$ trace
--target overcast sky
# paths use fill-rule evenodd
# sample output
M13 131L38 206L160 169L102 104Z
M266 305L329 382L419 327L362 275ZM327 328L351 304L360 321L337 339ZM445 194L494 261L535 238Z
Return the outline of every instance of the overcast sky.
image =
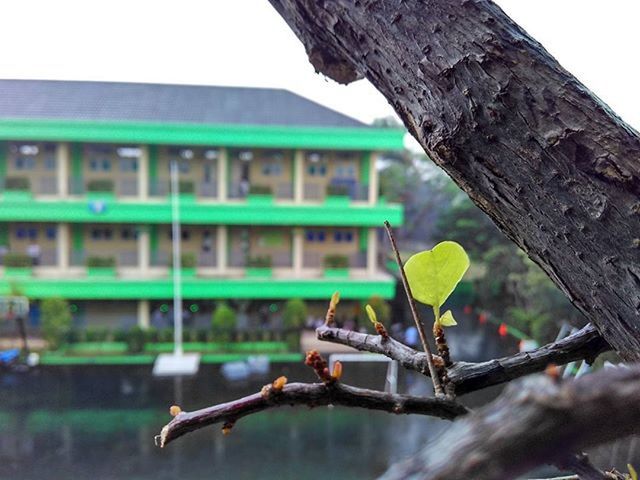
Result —
M378 92L364 80L343 87L315 73L306 58L303 47L266 0L182 0L178 1L114 0L107 2L88 2L84 0L17 0L0 2L0 16L3 20L0 30L0 78L67 79L256 86L287 88L364 121L392 114L392 109ZM640 129L640 2L633 0L498 0L498 4L513 18L548 49L566 67L636 129Z

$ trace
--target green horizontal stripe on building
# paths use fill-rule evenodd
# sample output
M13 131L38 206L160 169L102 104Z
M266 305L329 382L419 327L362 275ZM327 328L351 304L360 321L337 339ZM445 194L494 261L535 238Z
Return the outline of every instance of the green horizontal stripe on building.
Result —
M320 149L335 149L358 150L363 149L394 150L403 148L404 130L375 128L333 127L293 127L283 126L199 124L174 124L147 122L84 121L43 119L0 119L0 139L13 140L100 142L115 142L149 144L208 145L223 146Z
M67 356L54 353L44 353L41 358L41 365L52 366L77 365L151 365L155 361L156 355L109 355L87 356ZM201 362L204 364L219 364L234 361L244 361L252 354L232 353L228 354L205 354L201 355ZM268 353L263 355L268 357L270 361L275 363L286 362L297 362L301 361L303 357L303 353Z
M182 284L182 294L184 299L284 299L293 298L316 299L328 299L335 291L339 291L342 299L367 299L374 295L387 299L393 298L395 291L395 282L393 278L376 280L348 279L290 279L286 280L249 278L241 279L224 279L184 278ZM173 285L171 279L138 280L117 278L101 279L94 277L90 282L85 279L43 279L23 277L0 279L0 295L8 295L12 288L19 288L22 293L32 299L62 297L76 300L93 299L111 300L120 299L137 300L141 298L153 300L158 299L167 299L173 297Z
M386 219L395 227L403 223L403 206L395 204L357 205L328 203L315 205L297 205L272 203L266 204L248 202L235 204L223 203L199 203L195 201L186 201L181 203L180 218L182 224L263 225L282 225L303 226L307 225L348 226L381 226ZM127 202L107 199L101 200L75 200L61 201L13 200L9 197L0 201L0 221L54 221L80 223L124 223L165 224L171 222L171 203L167 200L156 202ZM95 208L96 202L100 202L100 208Z

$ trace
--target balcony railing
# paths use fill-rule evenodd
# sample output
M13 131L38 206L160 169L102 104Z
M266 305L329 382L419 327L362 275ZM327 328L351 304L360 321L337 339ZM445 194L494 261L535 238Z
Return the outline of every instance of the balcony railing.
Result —
M334 254L331 252L312 252L306 251L303 256L303 268L324 268L324 257ZM348 268L366 268L367 257L366 252L357 252L346 256L348 259ZM335 254L342 254L339 252L335 252Z
M138 196L138 183L136 178L127 178L125 179L120 179L116 181L116 191L117 195L124 196Z
M58 189L57 178L54 176L50 177L43 177L39 179L38 186L39 188L36 194L45 195L54 195L58 193Z
M125 267L134 267L138 265L138 252L135 250L128 250L126 251L121 251L117 252L117 265Z
M208 252L200 252L196 255L197 263L197 267L208 268L215 268L217 265L217 255L215 251ZM153 253L152 253L150 261L151 265L157 267L170 267L170 263L172 256L171 252L159 250ZM183 250L183 254L188 254L192 252Z
M208 182L202 182L198 184L197 192L197 196L203 198L207 198L214 199L218 197L217 185L216 183Z

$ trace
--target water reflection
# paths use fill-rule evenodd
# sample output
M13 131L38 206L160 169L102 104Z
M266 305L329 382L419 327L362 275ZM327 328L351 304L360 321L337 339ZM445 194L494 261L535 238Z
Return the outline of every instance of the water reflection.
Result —
M383 413L341 408L280 408L242 419L229 436L222 436L219 425L189 434L162 450L153 446L153 437L169 419L168 407L174 403L191 410L257 392L261 386L279 375L286 375L292 381L314 381L313 373L302 364L274 364L268 376L239 383L227 383L220 374L218 366L204 365L197 376L181 380L152 378L150 366L122 367L93 366L44 368L30 375L0 375L0 479L39 480L184 479L318 479L322 478L349 479L373 478L386 470L389 465L415 452L440 434L449 422L418 416L394 416ZM505 343L495 335L462 326L449 336L453 352L466 352L464 359L476 361L495 357L514 349L513 343ZM358 386L383 389L386 364L349 364L345 366L344 381ZM603 466L622 466L636 457L635 439L594 451L593 460ZM399 392L429 394L426 378L400 370ZM484 403L497 394L498 388L463 397L465 403L474 406Z
M222 380L216 366L205 366L196 378L184 379L181 387L172 379L152 379L147 368L118 368L108 367L45 369L37 374L11 379L11 388L3 387L0 414L0 477L20 479L108 479L131 478L149 479L274 478L369 478L384 471L390 463L413 452L442 429L446 422L428 418L390 416L384 413L331 408L303 409L282 408L242 419L229 436L223 437L218 426L190 434L161 451L153 446L153 437L168 419L167 405L181 403L185 409L193 409L257 391L268 379L256 379L240 384L229 384ZM350 365L345 380L358 385L381 388L384 377L384 365ZM280 365L275 370L301 380L313 380L305 367L300 365ZM403 376L403 384L426 385L423 380ZM181 390L184 402L175 402Z

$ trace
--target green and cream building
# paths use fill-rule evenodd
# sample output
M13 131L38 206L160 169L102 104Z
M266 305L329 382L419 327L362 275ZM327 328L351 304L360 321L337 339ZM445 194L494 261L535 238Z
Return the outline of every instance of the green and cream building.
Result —
M373 128L285 90L243 88L82 82L0 80L0 255L3 259L0 294L18 290L34 301L49 297L65 297L72 303L78 325L148 326L167 311L173 291L170 272L171 244L170 162L177 161L180 181L181 241L184 261L183 292L186 306L197 316L210 316L211 305L220 300L268 305L276 313L282 301L296 296L322 306L333 291L340 290L344 301L360 302L374 295L392 298L396 280L380 268L378 242L381 224L385 219L397 226L402 223L403 209L379 197L376 161L382 151L402 148L403 131ZM15 261L19 256L30 258L29 266ZM37 307L32 319L37 325Z

